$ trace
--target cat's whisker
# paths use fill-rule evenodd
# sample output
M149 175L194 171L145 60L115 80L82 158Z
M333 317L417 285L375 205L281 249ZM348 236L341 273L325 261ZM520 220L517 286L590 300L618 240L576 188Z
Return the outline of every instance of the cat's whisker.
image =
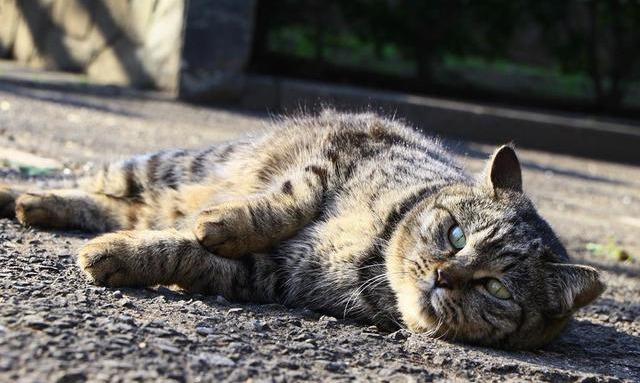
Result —
M354 269L354 270L359 271L370 268L379 267L384 267L387 265L383 263L378 263L380 264L376 264L359 267Z
M343 313L343 317L347 318L346 317L350 309L349 306L352 301L353 301L355 305L355 301L367 288L374 289L381 284L387 281L389 275L403 274L406 272L393 272L391 273L384 273L373 277L364 282L355 290L350 295L345 305L345 308Z
M387 276L385 273L378 275L373 277L362 283L362 285L355 290L350 296L345 305L345 310L344 308L343 316L346 318L349 309L349 305L351 301L357 299L362 292L368 287L373 284L377 282L382 283Z
M405 272L402 271L398 272L384 273L373 277L364 282L355 290L350 295L345 304L345 308L342 316L346 318L349 311L349 304L353 301L355 305L355 300L368 288L373 289L385 282L386 282L389 275L399 275L407 273Z

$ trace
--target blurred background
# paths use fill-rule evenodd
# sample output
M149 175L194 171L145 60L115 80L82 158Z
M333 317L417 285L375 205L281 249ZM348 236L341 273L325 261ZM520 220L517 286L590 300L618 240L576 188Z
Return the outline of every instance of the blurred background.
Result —
M481 141L500 142L515 140L524 146L627 161L640 161L637 149L640 139L640 0L578 0L556 1L520 0L195 0L0 0L0 57L32 67L80 73L85 83L159 90L186 100L214 105L225 104L265 112L287 111L299 108L311 109L323 102L350 109L372 108L405 117L419 125L427 124L434 133Z
M637 116L640 105L640 2L635 0L557 1L522 0L429 0L378 0L310 1L281 0L277 1L258 1L255 31L250 69L259 72L360 84L397 90L468 99L493 100L502 102L633 115Z
M640 0L549 1L525 0L237 0L202 1L158 0L34 0L30 1L0 0L0 54L35 66L85 72L98 81L170 89L178 87L182 31L186 30L183 69L189 70L189 63L203 70L233 70L353 84L423 94L594 112L636 117L640 114Z

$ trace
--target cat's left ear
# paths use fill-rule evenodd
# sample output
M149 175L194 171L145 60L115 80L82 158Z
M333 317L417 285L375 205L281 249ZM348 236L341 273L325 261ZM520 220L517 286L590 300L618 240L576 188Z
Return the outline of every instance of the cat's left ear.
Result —
M503 190L522 192L522 179L520 163L513 148L508 145L503 145L497 149L487 163L483 175L485 185L495 192Z
M547 288L549 299L549 310L551 314L558 316L564 316L592 302L604 291L606 286L600 279L600 274L597 269L589 266L570 264L550 263L546 265L546 274Z

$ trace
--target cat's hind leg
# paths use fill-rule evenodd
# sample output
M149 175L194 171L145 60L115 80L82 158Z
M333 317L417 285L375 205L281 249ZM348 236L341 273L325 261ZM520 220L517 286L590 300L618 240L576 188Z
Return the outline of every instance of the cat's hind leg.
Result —
M147 230L121 231L103 235L92 240L79 251L78 265L94 283L110 287L125 286L135 287L140 286L167 285L176 284L189 291L211 294L221 294L230 299L258 301L272 300L274 288L268 286L270 278L267 274L273 268L268 266L266 257L257 257L249 256L241 260L233 260L215 256L200 245L193 234L170 229L165 230Z
M130 227L131 215L135 214L135 206L127 200L100 194L87 192L77 189L59 189L39 192L29 192L21 194L14 201L16 218L24 225L55 229L76 229L91 232L104 232Z

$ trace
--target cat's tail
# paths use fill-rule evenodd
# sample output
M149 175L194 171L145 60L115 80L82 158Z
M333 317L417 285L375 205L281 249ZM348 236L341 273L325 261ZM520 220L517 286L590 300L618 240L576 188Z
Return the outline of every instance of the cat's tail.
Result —
M203 150L170 150L137 156L127 160L104 165L95 175L81 182L81 187L90 192L108 195L114 197L134 200L143 200L146 194L168 189L178 189L182 184L199 182L208 175L214 165L226 161L236 148L239 143L229 143L209 147Z

